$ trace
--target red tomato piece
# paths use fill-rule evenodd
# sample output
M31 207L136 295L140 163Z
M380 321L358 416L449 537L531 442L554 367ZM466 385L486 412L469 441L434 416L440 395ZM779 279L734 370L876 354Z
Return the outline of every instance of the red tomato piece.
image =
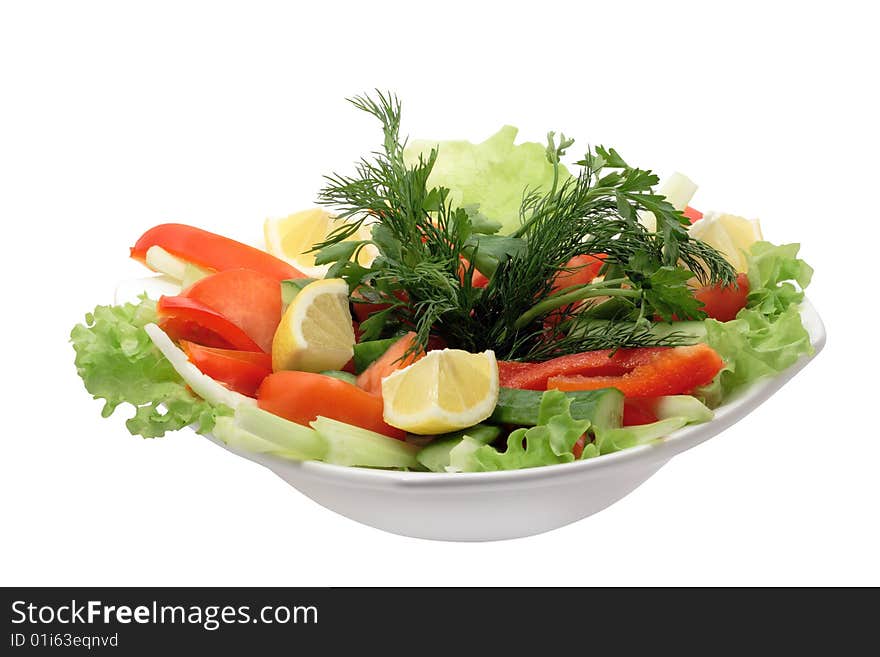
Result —
M405 432L386 424L383 419L383 402L381 398L347 382L325 375L296 371L280 371L272 374L264 379L257 392L258 405L262 409L289 420L306 426L320 415L325 417L373 431L393 438L404 439Z
M657 398L625 398L624 405L623 422L623 426L632 426L649 424L657 421L656 410Z
M735 284L724 287L719 285L701 287L695 291L694 295L696 299L704 304L702 309L709 317L723 322L733 320L739 311L746 306L749 289L749 283L747 274L739 273Z
M182 339L179 344L190 360L201 372L222 383L232 390L254 398L258 387L271 372L271 355L263 352L252 352L205 347Z
M548 382L552 377L581 375L586 376L613 376L625 374L639 365L649 362L658 354L670 348L657 346L656 348L644 348L609 350L601 350L563 356L539 363L498 362L500 383L502 387L536 390L547 390Z
M381 398L381 380L396 371L414 363L425 355L424 351L409 355L404 358L404 354L410 349L416 338L415 332L409 332L389 347L385 353L371 364L357 377L357 385L362 389Z
M723 367L723 362L719 354L705 343L691 346L668 348L658 353L647 362L639 365L622 375L588 376L556 376L549 379L547 388L567 391L576 390L587 390L616 387L627 397L650 397L690 393L697 387L708 384Z
M703 218L703 213L689 206L687 206L683 212L684 217L686 217L690 222L692 224L699 220Z
M201 267L219 271L242 268L258 271L278 281L306 277L303 273L287 263L259 249L201 229L182 224L169 223L156 226L142 235L130 251L131 257L144 263L147 250L153 246L158 246L177 257Z
M157 309L160 320L159 324L173 340L186 340L211 347L249 351L261 351L261 347L243 330L220 313L192 299L182 296L161 296L157 304Z
M279 282L266 274L246 269L233 269L214 274L201 279L185 290L179 295L198 302L219 313L241 329L259 346L259 350L270 352L275 331L281 319L282 303Z

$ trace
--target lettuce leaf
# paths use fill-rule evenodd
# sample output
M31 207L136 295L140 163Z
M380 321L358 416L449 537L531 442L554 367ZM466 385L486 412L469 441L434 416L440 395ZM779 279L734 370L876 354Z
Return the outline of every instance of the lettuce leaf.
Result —
M525 189L551 188L553 180L553 168L547 159L545 146L535 142L526 142L518 145L514 144L518 129L512 126L505 126L495 134L479 144L463 141L437 141L419 140L410 142L404 152L408 162L415 162L420 154L426 154L431 148L439 146L438 157L428 182L432 186L441 186L450 189L450 200L457 206L478 206L480 214L501 224L501 234L512 233L519 225L519 210ZM566 180L571 174L560 165L560 181Z
M211 431L215 416L228 410L214 407L192 394L169 362L153 344L144 329L145 325L157 320L155 302L143 296L138 304L127 303L119 306L99 306L71 331L70 338L76 354L75 364L87 390L96 399L106 400L101 415L109 418L120 404L127 403L135 408L134 416L125 423L131 434L151 438L194 424L199 432Z
M797 258L800 244L774 245L768 242L762 241L754 243L747 255L749 287L750 291L747 300L747 307L755 309L765 316L772 317L784 312L792 305L800 303L804 296L803 290L808 286L812 278L813 270L805 261ZM797 282L798 288L793 285L792 281Z
M570 413L571 399L561 391L549 390L542 396L538 425L528 429L519 429L512 432L508 438L506 451L500 452L493 446L480 444L466 437L450 454L450 464L452 469L467 472L510 470L570 462L574 460L572 449L579 437L585 433L590 426L589 420L574 420Z

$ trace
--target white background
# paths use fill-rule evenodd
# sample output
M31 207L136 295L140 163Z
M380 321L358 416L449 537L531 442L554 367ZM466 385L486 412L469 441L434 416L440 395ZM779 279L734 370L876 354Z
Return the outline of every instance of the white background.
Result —
M0 462L0 583L7 585L317 585L880 584L878 397L878 128L876 23L861 3L656 3L444 2L172 4L4 2L0 11L0 208L3 234L3 402ZM826 322L830 341L821 356L763 407L717 438L673 460L635 493L590 519L542 536L494 544L445 544L402 538L353 523L317 506L257 465L231 455L188 432L150 441L128 436L122 413L104 421L75 374L67 333L96 304L111 301L115 280L139 273L126 250L147 227L165 221L186 222L245 239L259 235L263 219L309 207L325 173L342 168L378 143L377 126L342 102L344 97L375 87L395 89L404 101L406 132L421 137L482 139L507 122L521 127L520 138L540 140L550 128L617 148L629 161L661 172L684 171L701 185L694 206L760 217L768 240L802 242L802 255L817 269L810 295Z

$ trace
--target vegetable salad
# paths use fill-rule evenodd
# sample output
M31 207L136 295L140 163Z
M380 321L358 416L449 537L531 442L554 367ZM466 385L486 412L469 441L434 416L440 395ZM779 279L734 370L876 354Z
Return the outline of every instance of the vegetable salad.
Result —
M328 174L316 208L266 222L266 250L186 224L161 224L146 231L131 247L130 256L178 284L180 293L114 306L99 306L71 331L76 367L89 393L103 401L105 418L125 403L135 409L125 425L132 434L152 438L189 426L241 451L342 465L455 473L520 469L588 459L659 440L687 424L711 421L714 409L759 379L778 374L812 350L798 310L812 273L795 244L775 245L763 240L759 223L725 213L701 213L689 205L697 186L679 173L663 183L651 171L629 165L614 148L595 147L567 165L574 140L549 132L547 144L515 143L516 129L508 126L482 143L409 141L400 136L401 104L392 94L352 98L353 106L374 116L382 128L382 149L359 160L349 173Z

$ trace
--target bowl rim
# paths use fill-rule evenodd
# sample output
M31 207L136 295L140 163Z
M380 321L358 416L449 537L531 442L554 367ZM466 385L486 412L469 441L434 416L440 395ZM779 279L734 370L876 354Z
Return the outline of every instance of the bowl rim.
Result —
M813 353L804 355L794 364L776 376L761 379L738 393L730 400L715 410L715 417L709 422L686 426L655 442L630 448L596 458L516 470L469 473L444 473L399 471L330 464L317 461L295 461L272 455L251 453L230 448L210 435L210 440L224 449L268 468L280 476L286 473L322 479L349 486L401 486L414 490L445 488L468 489L475 486L538 483L551 484L560 479L580 476L589 472L600 476L625 464L640 461L663 464L673 456L689 449L719 434L747 415L772 396L820 353L825 345L827 337L824 323L812 303L805 297L799 309L813 348Z

